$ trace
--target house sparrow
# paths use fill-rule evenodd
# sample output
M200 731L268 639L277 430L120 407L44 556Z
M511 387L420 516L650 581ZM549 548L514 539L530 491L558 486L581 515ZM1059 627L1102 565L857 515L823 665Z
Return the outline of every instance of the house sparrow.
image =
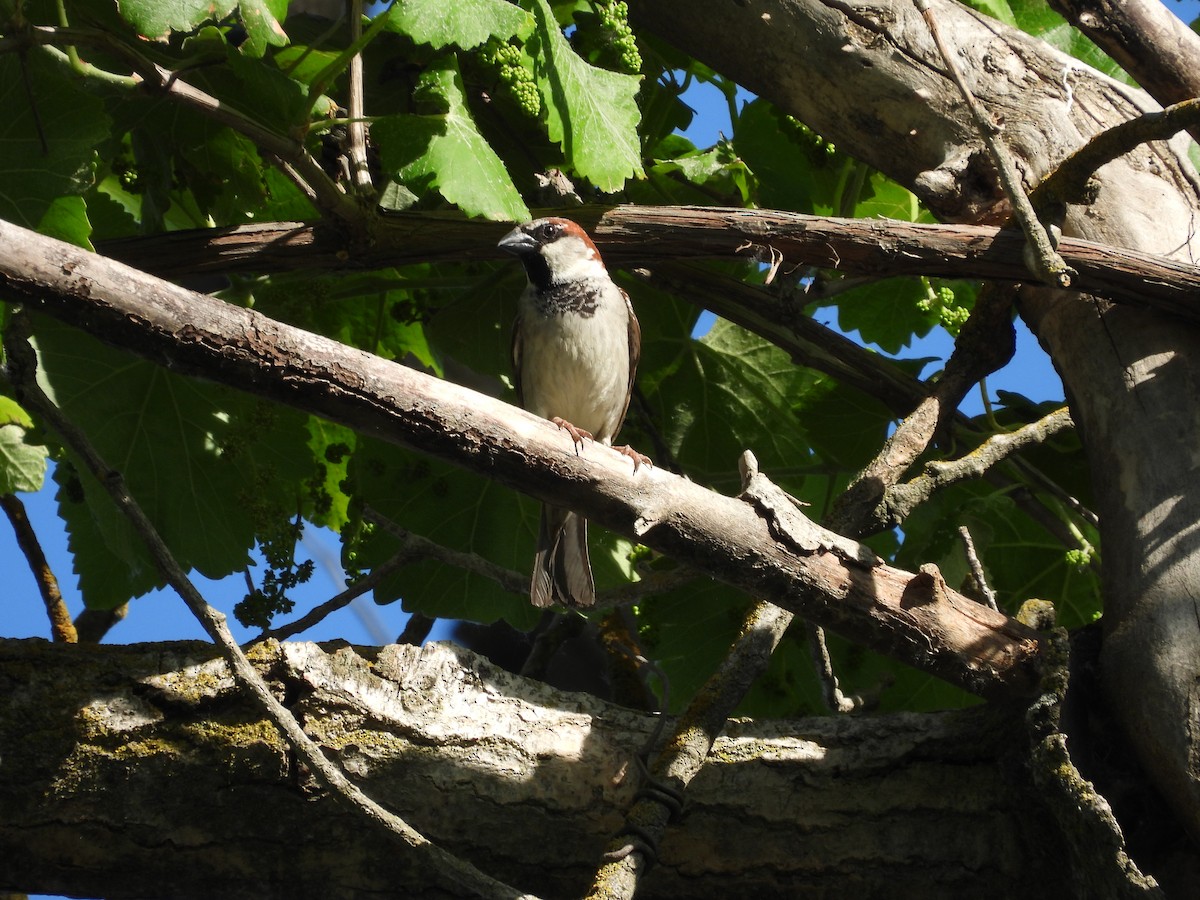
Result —
M543 218L516 227L500 241L498 247L519 257L530 281L521 296L513 330L512 355L518 400L524 408L555 423L570 434L577 449L587 437L610 446L626 416L640 352L641 332L627 294L612 281L594 243L577 223L563 218ZM542 509L530 592L533 606L547 607L557 603L578 608L595 604L595 591L589 558L585 518L569 510L545 504ZM634 459L634 467L650 461L628 447L617 448Z

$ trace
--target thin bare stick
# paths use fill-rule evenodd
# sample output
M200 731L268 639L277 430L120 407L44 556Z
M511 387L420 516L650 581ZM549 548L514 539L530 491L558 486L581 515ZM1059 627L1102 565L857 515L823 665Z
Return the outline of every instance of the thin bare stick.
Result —
M236 678L309 769L340 799L374 824L383 828L408 846L429 854L436 869L444 875L447 887L464 888L480 896L495 898L520 898L529 896L484 874L469 863L436 846L398 816L381 807L326 758L314 741L307 735L289 710L275 697L229 631L224 615L210 606L184 572L146 514L127 489L120 473L110 468L80 429L67 420L36 383L37 356L28 340L28 324L21 315L14 315L5 336L4 349L10 361L8 371L23 405L37 412L98 480L144 542L165 581L178 593L225 657Z
M1060 256L1054 246L1055 238L1040 221L1022 186L1014 161L1006 146L999 138L999 129L976 100L963 78L950 50L941 37L929 0L914 0L917 9L921 12L936 46L945 63L948 73L963 97L995 165L1002 185L1032 251L1032 258L1028 260L1035 273L1043 282L1065 288L1070 287L1077 274Z
M363 75L363 58L361 51L352 56L349 63L349 88L347 106L349 119L348 128L348 155L352 180L355 190L362 196L370 196L374 191L367 162L364 88ZM356 44L362 37L363 0L352 0L349 19L351 43Z
M672 735L650 770L650 781L670 788L644 791L626 815L626 829L613 838L586 897L591 898L632 898L640 881L653 862L653 847L660 841L677 809L668 798L672 793L681 793L700 770L728 718L750 687L766 669L772 654L793 618L793 614L766 602L759 602L752 610L744 622L739 636L718 668L698 692L689 708L678 721Z
M974 580L979 591L990 608L998 610L997 600L994 592L987 583L982 563L977 554L973 539L968 528L960 525L958 532L963 545L966 558Z
M501 566L477 554L452 549L403 528L377 511L366 506L363 513L364 519L382 528L401 542L402 548L396 555L405 554L405 560L431 558L489 579L508 592L520 595L528 594L528 575ZM698 577L692 570L683 569L654 575L602 593L593 608L602 609L637 601L651 594L673 589Z
M858 698L849 697L841 691L828 648L824 630L817 626L811 626L808 631L808 636L810 651L818 677L822 684L824 700L829 710L839 713L851 713L863 705Z
M371 590L387 576L415 558L417 554L406 546L383 563L336 595L290 623L263 631L256 640L260 641L270 639L282 641L301 633L316 625L331 614L347 606L357 598Z
M24 504L15 494L0 495L0 504L12 525L18 544L30 567L45 605L50 622L54 642L78 643L78 636L65 602L61 594L57 580L42 550L40 543L27 515Z

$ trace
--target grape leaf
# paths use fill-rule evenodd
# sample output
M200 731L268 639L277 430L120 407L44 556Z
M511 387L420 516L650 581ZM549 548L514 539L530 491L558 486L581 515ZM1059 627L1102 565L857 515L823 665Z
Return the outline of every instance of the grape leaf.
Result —
M387 28L407 35L418 43L426 43L438 49L451 44L468 50L486 42L491 36L504 41L518 34L526 34L532 29L532 19L528 13L506 0L460 0L450 4L442 0L402 0L391 6L387 13Z
M641 78L594 67L578 56L562 33L546 0L535 0L533 9L537 27L525 47L535 59L535 77L547 113L549 134L552 140L560 143L567 161L576 173L589 180L601 191L611 192L620 189L628 178L643 176L637 127L641 117L635 100Z
M0 122L0 218L35 229L55 199L61 196L84 193L91 185L97 146L107 139L112 125L100 101L65 78L42 54L0 54L0 100L6 113ZM23 86L28 77L31 94Z
M41 489L46 472L48 451L44 445L32 442L28 439L34 423L23 408L10 398L0 395L0 495L18 492L35 492Z
M455 204L470 215L508 221L528 220L529 213L503 163L478 130L466 104L461 77L453 58L445 57L422 74L418 93L439 103L445 110L443 114L390 116L376 121L371 134L379 146L383 164L394 176L421 194L427 186L435 187L447 201Z
M238 4L233 0L164 0L123 0L118 5L122 16L137 29L142 36L153 39L163 39L170 31L188 32L207 21L217 21L227 16Z
M303 416L214 384L189 379L107 347L83 333L38 316L34 325L40 363L54 401L87 436L107 463L122 473L127 486L185 569L195 568L208 577L222 577L247 565L258 525L268 526L271 515L294 516L304 503L303 485L315 472ZM60 514L66 519L81 590L88 606L112 607L157 586L159 578L134 534L105 491L81 466L58 466Z

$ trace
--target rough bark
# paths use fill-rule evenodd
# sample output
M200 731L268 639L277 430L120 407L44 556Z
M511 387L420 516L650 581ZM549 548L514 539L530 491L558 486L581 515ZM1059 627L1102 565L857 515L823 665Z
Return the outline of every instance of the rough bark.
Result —
M1200 494L1184 487L1194 482L1194 447L1200 446L1200 419L1189 412L1200 381L1200 332L1175 318L1049 291L1026 290L1021 312L1051 355L1063 381L1089 457L1102 524L1107 638L1104 661L1110 700L1151 773L1185 820L1194 840L1200 840L1200 734L1195 725L1200 708L1200 563L1195 550ZM993 219L1004 210L986 155L914 4L907 2L842 2L838 0L765 0L743 5L713 0L632 0L631 13L638 22L806 122L848 152L911 187L936 213L951 221ZM1030 187L1098 131L1158 106L1140 91L1118 84L1037 41L955 3L934 0L933 10L978 98L1004 129L1004 138ZM1175 142L1150 144L1100 169L1093 203L1069 208L1063 224L1064 234L1189 261L1196 259L1196 176Z
M0 889L126 898L441 896L415 854L403 851L327 796L294 763L281 739L239 692L213 648L199 643L63 648L40 641L0 641ZM961 713L818 719L770 723L732 722L688 794L688 805L639 897L848 896L901 898L1070 897L1076 877L1055 827L1013 760L1022 747L1019 720L981 707ZM638 785L632 757L653 729L653 718L513 676L454 646L363 648L268 643L253 650L255 664L319 742L366 790L438 843L507 882L548 897L580 894Z
M868 549L817 527L794 508L772 509L726 497L658 468L643 466L635 472L625 456L591 443L578 454L567 437L545 421L503 402L161 280L11 224L0 222L0 286L45 312L89 331L95 337L179 371L222 382L462 465L536 497L569 505L610 530L628 535L707 574L984 696L1029 692L1034 685L1038 639L1034 631L949 589L937 573L913 575L886 565Z
M1029 280L1021 234L992 227L941 225L803 215L781 211L707 207L656 207L629 205L606 210L600 208L560 211L584 223L609 262L633 266L698 257L769 258L772 250L782 254L787 267L799 265L836 269L845 274L878 277L912 275L981 279L1010 283ZM363 269L442 259L456 261L503 257L495 245L505 226L479 220L430 217L426 214L396 214L381 222L371 248L352 248L344 232L333 226L296 223L261 223L233 228L176 232L104 242L100 252L140 269L167 278L211 273ZM1200 320L1200 270L1197 266L1066 237L1057 249L1078 274L1075 287L1118 301L1150 305L1193 320Z

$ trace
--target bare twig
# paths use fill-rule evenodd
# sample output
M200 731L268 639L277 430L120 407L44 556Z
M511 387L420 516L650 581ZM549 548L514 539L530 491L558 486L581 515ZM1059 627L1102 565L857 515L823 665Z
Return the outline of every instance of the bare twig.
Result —
M237 679L308 767L341 799L366 819L383 828L410 847L425 852L449 885L467 889L481 896L500 898L519 898L527 896L479 871L472 865L433 844L398 816L379 806L326 757L283 704L272 693L231 634L223 614L209 606L173 556L150 519L126 489L123 477L103 460L83 433L64 417L36 382L36 357L27 337L28 328L22 317L14 316L5 335L4 348L10 360L10 375L23 404L36 411L103 486L145 544L165 581L177 592L219 648Z
M698 692L688 709L679 719L673 734L651 768L650 777L655 782L681 794L698 772L730 715L750 687L766 669L775 648L793 618L794 614L762 601L755 606L743 624L740 635L718 668ZM652 863L653 845L660 841L676 809L666 798L667 790L645 791L626 814L626 832L619 833L609 843L605 862L599 868L587 896L591 898L629 898L633 896L640 880ZM629 834L635 834L640 840L630 840Z
M430 558L489 579L511 594L524 595L528 594L528 575L508 569L474 553L454 550L404 528L370 507L365 507L363 514L365 520L379 526L401 542L402 547L396 556L404 555L404 561ZM696 578L696 574L687 568L657 574L600 593L593 608L602 609L633 602L652 594L675 588Z
M809 648L818 677L822 685L824 701L830 710L839 713L850 713L860 708L863 704L860 698L846 696L841 690L827 645L824 630L816 626L811 626L808 630Z
M349 63L349 88L347 106L349 119L348 128L348 155L352 182L356 191L364 197L369 197L374 191L367 160L364 87L363 78L364 63L361 51L352 56ZM362 39L363 0L351 0L349 21L351 43L356 44Z
M1022 186L1014 160L999 135L1000 130L979 104L966 84L950 50L941 37L933 11L928 0L913 0L925 19L931 35L945 63L948 72L963 97L995 164L1002 185L1032 251L1032 267L1039 278L1046 283L1065 288L1071 286L1077 273L1067 265L1055 248L1056 237L1040 221Z
M74 624L80 643L96 644L100 643L110 630L127 616L129 609L129 603L124 603L112 609L103 610L99 609L85 609L76 617Z
M1200 123L1200 99L1191 98L1156 112L1147 113L1121 123L1098 134L1064 160L1038 184L1032 193L1032 200L1039 207L1049 204L1087 203L1087 182L1100 167L1148 142L1168 139L1184 129L1195 129Z
M395 643L418 646L422 645L430 633L437 619L418 613L411 613L403 631L396 639Z
M416 557L416 552L406 546L383 563L373 568L371 572L359 579L339 593L292 622L272 629L265 630L255 639L259 641L270 639L282 641L301 633L317 624L329 615L348 605L360 596L371 590L386 577Z
M980 477L991 467L1022 447L1042 442L1072 425L1069 409L1063 407L1047 416L1014 432L994 435L973 451L956 460L927 462L923 473L909 482L895 486L888 491L881 505L883 520L895 524L902 522L916 506L928 499L935 491L967 479Z
M990 608L998 610L995 593L988 585L982 563L978 556L970 531L966 526L960 526L958 532L964 548L964 552L974 580L979 591Z
M834 531L847 534L863 534L892 526L897 520L883 515L882 503L897 482L931 443L936 433L948 423L965 395L981 378L1006 364L1014 352L1015 338L1011 320L1011 296L1007 290L985 289L979 296L969 318L960 332L943 374L932 390L902 422L880 451L839 499L829 520Z
M23 502L14 494L0 495L0 506L5 512L14 531L18 545L31 569L49 616L53 640L57 642L78 643L78 636L59 588L57 580L43 552L36 533L30 523Z

